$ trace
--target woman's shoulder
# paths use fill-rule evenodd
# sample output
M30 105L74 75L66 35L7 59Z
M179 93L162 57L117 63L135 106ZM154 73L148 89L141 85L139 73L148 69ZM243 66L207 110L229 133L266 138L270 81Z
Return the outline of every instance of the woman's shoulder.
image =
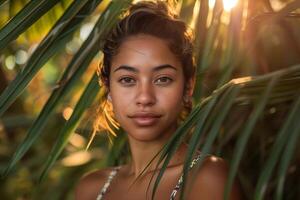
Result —
M78 200L82 200L95 199L98 194L105 183L110 173L114 168L115 167L108 167L110 168L101 169L92 171L87 173L81 177L76 186L75 191L75 199Z
M81 177L79 181L79 185L80 184L92 183L101 181L101 180L106 178L110 172L111 171L114 169L111 167L108 168L95 170L94 170L90 172L88 172Z
M228 168L228 163L223 159L214 155L208 155L205 157L200 169L199 168L199 173L206 176L215 176L220 177L220 175L226 175L227 171L228 173L229 166Z
M220 182L225 180L228 174L229 166L228 168L228 163L223 159L214 155L206 155L200 167L195 166L192 168L192 172L193 176L196 180L194 181L203 182ZM194 163L198 162L198 157ZM201 153L200 156L202 156Z
M225 186L228 179L229 171L229 166L227 162L223 159L214 155L210 155L205 157L201 166L196 172L194 169L193 175L195 172L195 178L191 192L191 196L197 196L201 195L202 199L223 199L223 194L225 190ZM237 182L235 182L231 192L230 199L240 199L239 197L240 193L239 188Z

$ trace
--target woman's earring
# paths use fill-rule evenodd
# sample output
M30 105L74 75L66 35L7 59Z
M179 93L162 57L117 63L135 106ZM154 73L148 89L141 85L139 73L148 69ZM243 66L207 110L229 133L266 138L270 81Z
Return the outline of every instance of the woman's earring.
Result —
M110 103L112 100L111 95L109 93L107 96L107 99Z
M184 103L189 103L191 99L189 95L184 95L183 98Z

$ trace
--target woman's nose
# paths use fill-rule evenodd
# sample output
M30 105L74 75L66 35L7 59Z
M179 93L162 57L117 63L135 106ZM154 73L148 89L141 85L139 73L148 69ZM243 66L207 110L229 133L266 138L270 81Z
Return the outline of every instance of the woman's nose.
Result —
M139 85L137 95L136 101L137 105L146 106L151 106L151 105L155 104L156 100L154 86L150 83L144 83Z

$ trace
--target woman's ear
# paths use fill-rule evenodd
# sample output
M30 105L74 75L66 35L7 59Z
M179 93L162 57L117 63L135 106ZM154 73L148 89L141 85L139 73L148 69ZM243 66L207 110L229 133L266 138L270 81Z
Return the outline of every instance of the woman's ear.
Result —
M183 97L183 101L185 105L188 105L188 107L192 107L192 97L194 89L195 84L195 80L194 78L190 78L186 83L184 92Z

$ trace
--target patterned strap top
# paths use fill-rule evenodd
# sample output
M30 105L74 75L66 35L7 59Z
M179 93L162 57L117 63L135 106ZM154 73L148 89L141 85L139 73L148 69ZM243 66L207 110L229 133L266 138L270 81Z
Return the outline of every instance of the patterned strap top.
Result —
M96 200L103 200L103 198L105 194L107 191L108 187L109 187L111 182L119 170L120 168L120 166L114 168L109 175L108 179L107 180L102 189L98 195ZM170 200L175 200L176 195L180 188L182 184L183 174L182 174L179 179L170 196ZM190 169L195 165L200 158L200 153L196 158L192 160L192 162L190 166Z

